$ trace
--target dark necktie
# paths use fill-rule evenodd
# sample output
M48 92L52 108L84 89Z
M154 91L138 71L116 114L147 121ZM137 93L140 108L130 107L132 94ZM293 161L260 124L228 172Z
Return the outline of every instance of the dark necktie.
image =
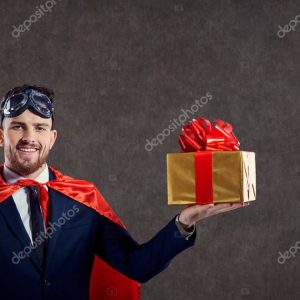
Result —
M37 248L35 248L39 258L42 267L43 267L44 261L45 250L46 240L44 236L40 233L45 233L43 217L40 206L39 202L38 189L36 186L28 186L28 188L30 192L30 202L31 218L32 232L33 246ZM38 240L37 237L40 236Z

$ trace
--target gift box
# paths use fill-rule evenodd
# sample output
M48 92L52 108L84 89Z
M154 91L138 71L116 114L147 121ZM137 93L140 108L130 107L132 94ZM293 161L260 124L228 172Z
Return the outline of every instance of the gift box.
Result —
M255 152L239 151L239 142L232 132L232 125L221 120L217 120L211 123L206 119L200 118L197 120L193 120L182 128L182 133L179 138L179 143L183 153L167 153L167 171L168 205L175 205L221 203L232 203L252 201L256 199L256 177Z
M255 152L237 151L218 151L214 152L167 153L167 167L168 201L168 205L179 204L190 204L229 203L253 201L256 197L256 187L255 156Z

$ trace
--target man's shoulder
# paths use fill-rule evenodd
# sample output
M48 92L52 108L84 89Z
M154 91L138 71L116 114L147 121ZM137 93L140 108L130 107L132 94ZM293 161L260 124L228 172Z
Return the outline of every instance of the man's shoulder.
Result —
M86 179L79 178L70 176L66 174L61 173L59 170L51 166L48 166L49 172L49 180L60 179L62 179L62 181L71 182L69 183L73 182L85 184L92 187L97 188L95 184L95 183Z

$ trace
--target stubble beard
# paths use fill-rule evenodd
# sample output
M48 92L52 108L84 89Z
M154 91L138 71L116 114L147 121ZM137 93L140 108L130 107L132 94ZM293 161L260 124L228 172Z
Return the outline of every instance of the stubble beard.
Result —
M24 159L20 160L17 153L18 150L12 151L7 147L6 148L4 144L5 153L6 157L7 157L10 164L9 167L10 168L17 173L25 177L35 172L43 166L47 159L49 154L49 151L41 155L38 155L38 159L32 162L31 159ZM40 148L39 152L42 150Z

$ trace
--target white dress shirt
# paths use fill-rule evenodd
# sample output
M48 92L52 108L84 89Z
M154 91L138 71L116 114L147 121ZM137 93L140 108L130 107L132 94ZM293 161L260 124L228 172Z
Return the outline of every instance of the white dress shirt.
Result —
M27 187L23 187L19 189L19 190L12 194L13 199L15 203L24 226L32 243L32 231L30 219L31 215L30 206L29 191ZM12 184L16 182L20 179L26 179L13 171L7 167L6 167L4 163L3 176L6 182ZM34 178L34 180L41 183L45 183L49 181L49 172L47 163L45 163L45 167L38 177ZM45 184L46 189L48 190L48 188Z

